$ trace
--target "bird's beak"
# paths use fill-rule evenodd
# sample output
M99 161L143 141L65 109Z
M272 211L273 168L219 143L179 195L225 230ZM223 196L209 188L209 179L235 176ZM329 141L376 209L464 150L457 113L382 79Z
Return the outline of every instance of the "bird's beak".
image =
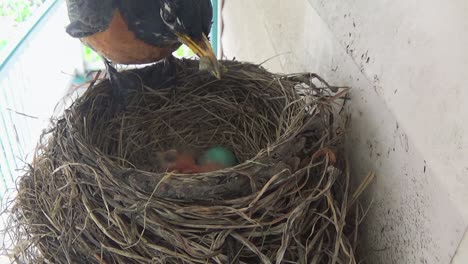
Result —
M200 59L200 70L206 70L212 73L216 78L220 79L224 69L217 59L212 48L211 44L204 33L201 41L196 41L184 34L176 33L179 40L192 50Z

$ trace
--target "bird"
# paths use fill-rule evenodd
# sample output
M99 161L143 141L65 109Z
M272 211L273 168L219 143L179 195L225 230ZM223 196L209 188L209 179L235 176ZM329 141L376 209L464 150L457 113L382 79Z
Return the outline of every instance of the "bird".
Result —
M111 63L118 64L144 64L158 62L164 60L171 61L173 52L184 43L200 58L200 70L207 70L215 77L220 79L223 72L223 68L217 59L208 38L212 23L213 13L211 0L66 0L68 14L70 22L66 27L66 31L71 37L78 38L86 45L90 47L103 57L112 86L117 86L118 92L124 93L129 83L120 76Z
M198 165L197 165L193 156L187 153L179 152L174 160L171 162L169 164L167 171L172 172L176 172L185 174L198 173L200 172L200 169Z

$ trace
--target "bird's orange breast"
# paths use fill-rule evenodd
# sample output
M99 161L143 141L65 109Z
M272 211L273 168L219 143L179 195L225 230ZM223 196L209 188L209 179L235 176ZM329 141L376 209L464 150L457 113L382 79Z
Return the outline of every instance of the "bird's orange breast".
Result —
M171 47L157 47L146 43L141 40L137 39L134 33L130 31L122 16L117 9L109 26L106 30L81 39L85 44L91 47L100 54L113 62L123 64L142 64L155 62L165 58L177 49L179 45L175 45Z

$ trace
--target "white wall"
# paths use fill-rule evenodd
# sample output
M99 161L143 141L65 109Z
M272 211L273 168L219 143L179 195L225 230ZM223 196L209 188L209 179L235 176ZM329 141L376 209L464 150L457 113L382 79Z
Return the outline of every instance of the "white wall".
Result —
M288 72L309 71L317 72L335 85L347 85L353 87L351 107L352 125L349 135L349 151L355 175L363 175L372 168L378 175L367 196L374 200L373 206L363 227L369 263L451 263L467 263L468 242L460 244L468 224L468 126L468 87L468 16L468 2L464 0L396 0L356 1L332 0L225 0L223 11L224 29L222 40L224 56L259 62L279 54L284 54L264 64L272 71ZM458 247L458 255L453 258Z

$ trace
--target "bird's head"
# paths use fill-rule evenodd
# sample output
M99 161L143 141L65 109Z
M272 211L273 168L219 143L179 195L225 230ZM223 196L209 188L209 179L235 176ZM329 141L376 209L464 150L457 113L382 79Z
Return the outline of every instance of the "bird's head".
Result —
M223 67L218 61L207 36L209 35L211 27L213 14L211 0L160 0L161 4L160 15L162 20L170 30L177 37L179 41L189 47L200 59L200 69L210 71L217 79L221 78Z

